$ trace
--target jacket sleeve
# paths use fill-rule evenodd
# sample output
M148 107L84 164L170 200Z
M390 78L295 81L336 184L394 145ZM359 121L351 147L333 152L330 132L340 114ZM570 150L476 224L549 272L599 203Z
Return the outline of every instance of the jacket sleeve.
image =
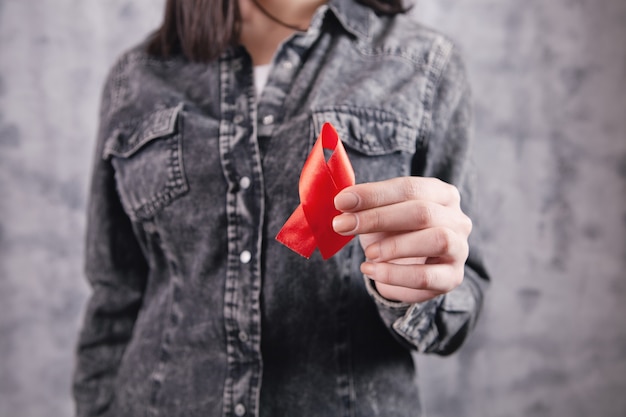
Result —
M93 167L87 214L87 227L85 253L85 273L93 292L87 305L83 326L79 336L73 382L73 391L77 415L82 417L102 415L108 408L112 400L116 375L125 349L132 335L134 325L142 300L148 268L139 244L133 232L132 224L122 208L116 189L113 169L109 161L102 158L106 138L113 129L112 117L116 104L120 80L119 65L109 75L103 91L96 151Z
M412 169L413 175L436 177L455 185L460 191L463 211L474 220L473 203L473 178L470 161L471 129L471 94L462 60L457 50L448 41L442 41L443 46L435 54L441 61L441 72L431 74L432 87L427 92L427 99L432 109L425 129L428 148L425 156L416 155ZM366 286L376 303L382 319L402 343L420 352L429 352L447 355L458 349L476 323L483 301L483 295L490 279L481 259L477 227L474 221L474 229L469 239L470 253L465 265L465 274L462 284L449 293L419 304L411 304L392 302L379 295L370 279L366 278Z

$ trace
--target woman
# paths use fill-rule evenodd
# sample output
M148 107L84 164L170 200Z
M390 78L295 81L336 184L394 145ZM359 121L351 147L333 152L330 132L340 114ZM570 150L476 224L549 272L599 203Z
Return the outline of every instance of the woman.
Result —
M144 43L123 55L111 72L104 90L89 210L85 272L93 288L79 342L74 391L79 416L388 416L421 415L411 352L451 353L462 343L478 316L487 275L468 238L472 227L467 212L466 162L468 149L469 91L459 54L447 39L414 23L396 0L239 0L168 0L163 25ZM354 169L357 184L337 193L333 204L342 214L328 220L338 235L359 236L327 261L317 253L306 260L273 239L300 202L297 178L324 122L334 125Z

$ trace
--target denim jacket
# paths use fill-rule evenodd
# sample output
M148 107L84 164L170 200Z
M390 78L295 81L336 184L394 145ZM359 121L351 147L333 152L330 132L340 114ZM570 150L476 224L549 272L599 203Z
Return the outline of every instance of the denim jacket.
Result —
M487 276L473 241L463 283L452 292L423 303L411 305L384 300L358 270L364 255L357 238L326 262L317 252L307 261L273 239L299 202L298 183L300 171L324 121L334 124L353 165L358 184L407 175L432 176L457 185L466 203L470 197L466 173L469 147L470 99L466 76L457 50L448 39L415 23L409 16L381 16L351 0L332 0L317 11L307 33L297 33L281 45L274 58L272 71L260 98L255 95L252 61L243 47L233 48L213 63L193 63L181 57L163 59L148 55L143 44L124 54L111 71L104 89L90 197L86 249L86 275L93 289L78 344L73 391L79 416L160 416L164 417L319 416L421 416L413 352L448 354L457 349L477 320Z

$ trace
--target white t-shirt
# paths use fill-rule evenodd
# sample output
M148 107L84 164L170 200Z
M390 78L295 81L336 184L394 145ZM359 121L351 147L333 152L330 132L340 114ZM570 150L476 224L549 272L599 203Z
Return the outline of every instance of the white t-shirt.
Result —
M257 97L260 97L263 90L267 82L271 68L271 64L267 64L261 65L254 66L254 80Z

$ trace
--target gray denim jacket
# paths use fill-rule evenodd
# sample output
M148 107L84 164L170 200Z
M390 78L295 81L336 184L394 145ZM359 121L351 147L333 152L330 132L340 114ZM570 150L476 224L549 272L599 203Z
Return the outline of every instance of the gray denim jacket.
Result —
M417 416L421 415L412 352L450 353L458 348L476 321L487 276L473 245L462 285L448 294L415 306L383 300L358 270L364 256L357 238L327 262L317 253L308 261L275 241L276 234L298 204L298 175L324 121L334 124L354 166L357 183L408 175L433 176L457 185L468 202L466 179L470 121L469 90L459 53L447 39L416 24L409 16L383 17L350 0L333 0L318 10L308 33L294 35L277 51L270 76L261 97L256 97L250 58L243 48L235 48L211 64L192 63L180 57L164 60L146 55L144 44L124 54L112 70L104 90L88 217L86 273L93 290L79 342L73 390L79 416L157 416L170 417L245 416Z

